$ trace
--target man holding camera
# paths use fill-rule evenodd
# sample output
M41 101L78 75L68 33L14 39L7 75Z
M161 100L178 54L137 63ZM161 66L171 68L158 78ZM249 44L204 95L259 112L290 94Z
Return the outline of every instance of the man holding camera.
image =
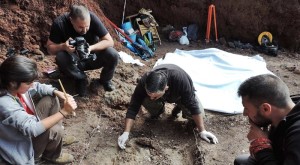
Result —
M70 8L70 12L62 15L55 19L52 25L49 38L47 42L47 49L49 54L56 54L56 62L61 72L70 77L76 80L77 88L79 96L86 96L87 80L87 76L83 71L97 69L103 67L99 81L103 86L106 91L111 91L115 88L111 81L116 67L118 63L119 54L113 47L114 43L111 36L100 20L94 13L89 11L84 5L72 5Z

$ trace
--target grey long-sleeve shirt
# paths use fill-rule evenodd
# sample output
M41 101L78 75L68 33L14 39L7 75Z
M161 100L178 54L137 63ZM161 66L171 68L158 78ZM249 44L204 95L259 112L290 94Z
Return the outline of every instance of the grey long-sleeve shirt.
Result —
M192 81L189 75L182 69L178 66L173 64L162 64L152 69L156 72L163 72L167 77L167 84L169 88L162 97L165 102L172 103L177 103L181 102L187 109L189 109L192 115L201 113L200 108L199 110L198 102L195 97L195 89ZM136 116L140 108L145 97L149 97L148 96L145 89L145 83L148 73L145 73L142 77L137 85L133 94L131 100L126 116L128 118L135 119Z
M1 158L11 164L34 164L34 152L31 137L35 137L41 134L46 130L45 128L36 116L30 115L25 111L18 99L8 93L0 98L0 154ZM35 92L41 96L48 95L53 95L54 88L50 85L42 84L38 83L34 83L33 88L29 90Z

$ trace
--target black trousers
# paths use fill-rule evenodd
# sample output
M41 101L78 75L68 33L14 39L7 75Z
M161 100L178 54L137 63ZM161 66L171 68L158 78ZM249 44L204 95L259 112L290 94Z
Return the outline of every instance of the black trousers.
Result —
M96 56L97 56L96 60L89 59L76 64L76 61L80 61L76 54L71 55L65 51L61 51L57 53L56 58L56 62L59 68L59 70L67 76L76 80L82 80L87 78L85 73L84 72L84 71L98 69L103 67L99 79L100 77L100 82L107 82L111 80L115 71L115 69L118 63L119 55L117 51L114 48L110 47L106 49L101 51L96 52Z
M242 154L244 155L240 155L236 157L234 161L234 165L256 165L257 163L255 159L250 156L250 154Z

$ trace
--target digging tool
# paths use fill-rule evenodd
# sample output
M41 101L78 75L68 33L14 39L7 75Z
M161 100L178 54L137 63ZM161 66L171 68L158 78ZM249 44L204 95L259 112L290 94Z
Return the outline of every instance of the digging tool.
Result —
M124 19L126 6L126 0L124 2L124 6L122 20L122 25L124 23Z
M135 42L126 34L116 25L106 17L104 15L104 18L108 21L110 25L112 25L115 29L116 30L122 35L131 43L133 47L142 52L146 54L147 54L147 58L150 57L152 57L154 54L150 48L144 45L138 44L140 43ZM142 57L142 59L145 59L145 57Z
M58 79L60 85L64 94L66 101L68 101L68 98L66 92L62 83L60 79ZM72 114L74 116L76 116L76 112L73 111Z

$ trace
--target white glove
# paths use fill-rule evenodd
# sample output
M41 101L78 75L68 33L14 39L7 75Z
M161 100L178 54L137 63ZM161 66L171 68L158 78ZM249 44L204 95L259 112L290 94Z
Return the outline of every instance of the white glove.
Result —
M201 132L200 133L200 137L209 143L213 142L211 143L215 144L218 143L218 140L215 135L212 134L212 133L205 130Z
M129 132L124 132L118 139L118 144L121 149L125 149L126 147L124 146L126 146L125 142L127 141L129 136Z

